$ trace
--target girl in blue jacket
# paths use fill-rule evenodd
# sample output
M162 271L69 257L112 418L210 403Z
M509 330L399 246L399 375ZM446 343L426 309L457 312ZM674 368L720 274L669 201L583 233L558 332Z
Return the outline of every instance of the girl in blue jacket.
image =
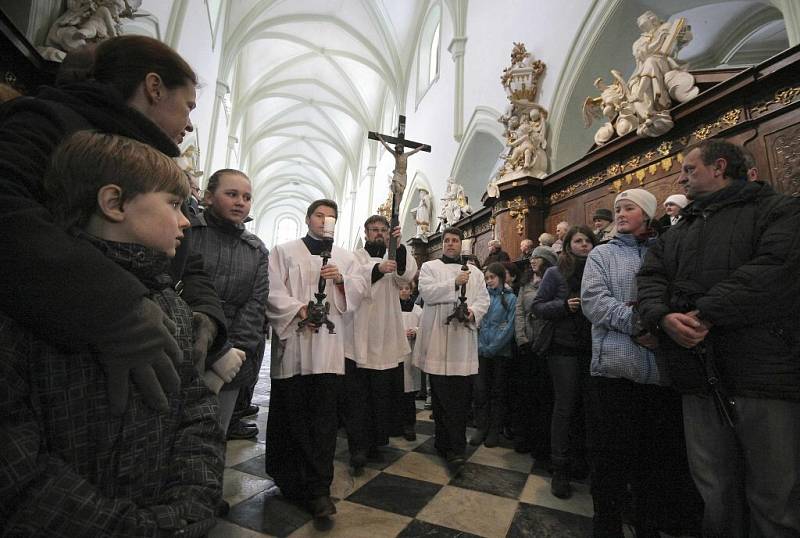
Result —
M477 432L470 438L470 444L477 445L483 443L488 447L497 446L503 418L506 411L506 388L508 363L511 355L511 344L514 334L514 326L516 298L511 288L506 285L506 269L502 263L491 263L484 274L491 302L489 309L481 321L478 338L479 372L475 379L474 390L474 402Z

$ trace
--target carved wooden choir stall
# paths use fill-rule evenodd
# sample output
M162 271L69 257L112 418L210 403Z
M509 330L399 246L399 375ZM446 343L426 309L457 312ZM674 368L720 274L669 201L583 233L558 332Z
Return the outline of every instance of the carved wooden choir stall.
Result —
M473 254L482 261L488 254L488 240L498 238L513 260L520 257L519 244L524 237L536 240L543 231L553 233L558 222L591 223L591 216L597 208L611 208L617 192L634 187L643 187L651 191L661 203L670 194L683 192L677 183L684 151L688 146L711 137L719 137L743 145L755 158L760 180L768 182L779 192L800 197L800 49L797 45L755 66L741 70L723 69L692 72L700 94L669 109L673 127L659 137L637 136L635 129L591 149L583 158L542 178L527 175L507 181L492 181L484 200L485 207L458 222L466 237L473 239ZM441 256L441 234L428 236L428 243L412 240L415 256L419 262Z

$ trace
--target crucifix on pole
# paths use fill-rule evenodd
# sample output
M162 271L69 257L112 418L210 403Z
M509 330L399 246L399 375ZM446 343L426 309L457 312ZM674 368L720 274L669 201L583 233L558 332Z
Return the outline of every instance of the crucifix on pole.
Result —
M392 199L392 206L390 224L390 234L388 250L388 258L392 260L396 259L397 240L391 232L399 223L398 212L400 202L406 186L407 178L407 158L420 151L431 152L431 146L405 139L406 117L400 114L399 119L397 136L384 135L370 131L367 138L380 141L387 150L394 155L395 163L391 187ZM404 147L413 148L410 152L404 154ZM394 148L389 145L394 143Z

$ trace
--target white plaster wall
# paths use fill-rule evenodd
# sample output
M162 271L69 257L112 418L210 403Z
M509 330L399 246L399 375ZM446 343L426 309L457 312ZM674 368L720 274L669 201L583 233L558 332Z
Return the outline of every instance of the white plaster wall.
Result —
M533 2L522 0L470 1L467 16L467 40L464 61L464 126L477 106L488 106L503 112L508 102L499 80L503 69L508 65L514 40L524 42L533 56L547 63L547 70L541 81L539 102L549 110L558 76L583 17L593 0L565 0L558 2ZM430 180L437 211L460 144L453 136L453 121L455 90L455 65L447 49L453 37L452 17L443 2L439 77L416 108L416 65L411 66L408 96L405 106L407 119L406 137L433 146L433 153L419 153L409 159L408 178L413 178L419 170ZM392 160L384 157L377 167L373 206L365 206L360 195L353 226L357 226L385 199L388 188L386 177L392 170ZM469 200L474 209L480 209L480 195L472 195ZM415 192L406 193L416 201ZM407 230L407 238L412 230Z

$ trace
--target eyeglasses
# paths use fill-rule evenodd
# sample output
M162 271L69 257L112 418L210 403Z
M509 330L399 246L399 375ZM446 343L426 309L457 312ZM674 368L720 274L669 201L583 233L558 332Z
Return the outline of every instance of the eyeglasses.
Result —
M367 229L368 232L377 233L388 233L389 229L384 227L377 228L373 227Z

